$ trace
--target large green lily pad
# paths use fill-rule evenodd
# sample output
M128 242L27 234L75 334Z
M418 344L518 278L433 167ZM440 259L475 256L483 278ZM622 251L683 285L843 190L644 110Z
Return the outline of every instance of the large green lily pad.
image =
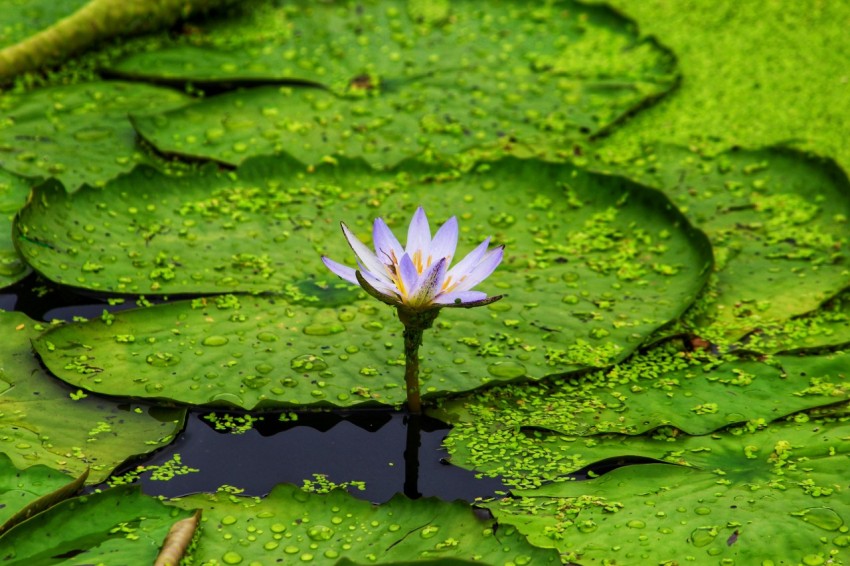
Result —
M39 464L78 476L90 467L89 483L101 483L119 465L137 455L145 454L167 445L182 428L186 411L181 409L143 406L127 402L123 403L90 396L57 380L45 371L32 354L30 341L39 334L38 325L20 313L0 312L0 336L4 345L0 358L0 452L7 454L18 468Z
M12 239L12 224L15 214L24 205L29 194L31 181L0 169L0 288L14 284L30 274L30 268L23 260L15 248Z
M847 378L849 356L841 353L812 357L778 356L768 362L733 358L721 361L668 348L658 348L637 355L615 367L566 379L548 380L532 385L498 387L442 403L440 410L443 419L466 427L451 434L462 436L476 430L528 427L551 430L565 434L585 436L600 433L640 434L668 424L690 434L705 434L729 425L758 420L770 421L799 411L846 401L850 395ZM495 452L501 451L497 441L493 446Z
M611 126L626 115L670 90L676 84L673 57L651 39L637 37L629 21L607 8L566 1L549 2L531 9L515 0L494 7L470 0L432 4L415 1L396 0L387 2L290 3L265 15L264 19L281 23L254 42L236 38L256 34L257 22L247 19L208 28L186 42L131 55L110 67L109 72L127 78L210 86L288 82L287 89L266 88L208 98L179 110L133 119L138 131L160 151L238 164L250 156L282 150L312 164L334 153L363 157L376 166L394 165L407 156L436 153L450 156L470 146L507 147L518 142L550 155Z
M690 315L685 327L712 340L735 339L762 326L775 324L814 310L848 285L848 222L850 218L850 184L846 175L834 162L785 149L767 149L729 152L713 157L702 157L682 148L662 146L648 149L645 156L625 169L630 176L663 189L690 220L709 235L717 259L716 274L707 294Z
M28 177L57 178L71 191L84 184L99 185L131 169L145 158L137 143L137 137L128 119L128 113L157 112L183 105L190 98L173 90L148 85L119 82L91 82L36 90L28 93L5 93L0 99L0 110L5 118L0 125L0 167L16 174Z
M53 373L96 391L113 376L127 381L126 364L140 364L151 379L131 387L133 395L146 389L161 397L165 378L150 375L161 356L184 360L170 372L184 381L212 373L211 379L229 383L222 391L213 381L195 384L190 402L216 402L220 392L242 397L240 407L275 398L281 403L281 375L260 376L252 366L238 364L237 379L225 378L214 357L252 355L258 347L254 336L274 320L262 311L283 312L274 331L285 344L296 340L300 346L269 357L268 364L281 371L307 356L319 356L332 373L347 375L343 391L310 399L338 403L340 392L351 396L353 383L366 389L366 399L386 398L398 403L399 366L400 326L393 311L337 279L319 261L322 254L353 264L352 254L336 225L342 219L361 234L380 213L400 233L417 205L422 203L435 223L455 214L460 217L462 254L489 235L507 247L505 261L481 289L510 296L486 309L443 313L422 353L433 365L436 390L463 391L495 379L536 378L586 367L602 367L627 356L651 332L681 314L699 292L712 261L704 235L690 228L660 193L611 177L586 174L572 166L508 159L459 176L446 175L412 164L394 172L376 173L357 161L305 171L297 162L266 158L247 163L235 177L208 171L195 178L171 179L146 169L112 183L106 190L85 189L73 195L49 186L41 188L17 222L19 248L36 269L56 281L99 290L161 293L233 291L277 291L291 306L245 305L245 336L226 312L177 334L161 335L162 329L175 327L184 305L128 316L127 332L116 332L110 320L55 331L36 346ZM223 337L230 343L208 362L196 353L210 336ZM158 338L134 344L114 338L126 334ZM352 364L346 347L364 350ZM111 394L131 391L108 388Z
M172 502L188 509L202 509L202 520L198 544L190 554L197 563L264 563L282 559L287 562L334 564L346 559L358 564L430 563L444 560L448 563L464 562L490 564L560 564L557 553L529 545L513 528L496 528L494 521L478 518L468 504L458 501L449 503L433 498L411 500L399 495L378 507L336 488L325 494L311 494L289 484L279 484L263 499L232 496L226 492L190 496Z
M71 558L74 564L153 564L173 523L192 515L190 511L167 505L158 499L143 495L136 486L124 486L97 493L67 500L8 531L0 538L0 560L9 565L39 565L68 564Z
M838 563L849 545L850 493L843 472L850 448L846 440L850 427L846 422L791 422L755 431L740 429L706 437L662 438L600 438L596 447L580 449L586 456L612 454L645 456L684 465L659 464L626 466L587 482L559 482L535 489L514 491L515 498L489 504L499 521L515 525L535 545L558 548L577 564L630 563L668 563L679 559L713 564L725 560L748 564L770 560L774 563L815 564Z

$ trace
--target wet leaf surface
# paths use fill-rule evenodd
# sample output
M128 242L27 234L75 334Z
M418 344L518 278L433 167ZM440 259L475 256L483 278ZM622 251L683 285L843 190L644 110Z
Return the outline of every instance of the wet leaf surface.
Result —
M30 191L30 185L34 182L0 169L0 288L12 285L26 277L32 271L14 247L12 236L12 225L15 214L25 203Z
M342 490L334 489L326 493L308 493L290 484L280 484L266 497L261 499L236 496L226 492L190 496L173 502L187 509L202 508L201 537L191 556L198 562L231 564L278 560L324 564L336 564L338 560L348 560L357 564L395 564L399 562L464 561L488 564L560 564L557 553L529 545L513 528L496 528L493 521L480 519L467 504L458 501L449 503L433 498L411 500L399 495L379 507L355 498Z
M4 345L0 359L0 451L8 455L16 467L24 467L41 464L56 470L77 475L90 468L89 483L99 483L124 461L134 456L148 453L167 444L182 427L186 411L181 409L143 406L124 401L99 398L67 386L45 371L31 352L30 340L40 333L35 323L22 314L0 312L0 336Z
M790 150L774 148L746 151L731 151L708 159L681 148L662 146L646 150L646 154L623 170L640 181L662 189L694 224L706 232L711 240L716 259L716 273L704 298L696 305L683 325L684 329L718 342L736 339L763 326L778 324L813 310L848 286L847 224L850 213L850 184L845 173L833 162Z
M747 347L760 351L773 353L787 351L803 352L831 348L845 347L850 343L850 293L844 291L828 301L815 311L799 317L779 323L764 326L746 338Z
M441 403L437 414L447 421L464 427L452 434L462 436L474 430L515 430L521 427L551 430L566 434L585 436L602 433L642 434L667 424L689 434L706 434L730 425L751 421L771 421L799 411L846 401L850 392L847 384L848 356L842 353L809 357L777 356L766 362L728 357L724 360L677 351L672 348L657 348L637 355L613 368L569 378L548 379L538 384L502 387ZM457 448L463 452L462 442Z
M507 2L494 14L479 2L467 1L417 8L410 2L385 2L293 3L272 10L264 17L282 24L248 43L242 37L255 34L258 23L247 18L210 26L196 36L156 50L134 54L114 64L108 72L127 78L228 88L241 84L290 83L286 88L259 88L207 98L179 110L133 120L141 135L161 152L212 159L235 165L252 155L285 151L308 163L320 163L325 156L335 154L362 157L375 166L391 166L412 155L436 155L454 158L458 152L474 146L507 148L517 143L532 146L534 154L552 154L611 126L628 114L672 89L676 82L673 57L651 39L637 37L628 20L608 9L562 0L528 10L521 2Z
M768 142L812 148L845 164L843 7L616 1L642 25L605 7L558 1L530 8L519 2L244 2L226 18L195 21L155 37L98 52L62 70L24 78L0 100L0 167L34 179L54 176L72 192L84 182L105 190L84 189L70 198L59 184L42 187L18 224L14 241L34 268L62 286L127 294L273 292L275 297L212 297L111 316L55 329L36 344L48 368L79 385L69 389L45 372L32 356L30 320L6 314L8 338L0 355L0 450L20 466L41 463L78 472L92 463L101 478L131 454L163 445L178 427L178 412L155 422L159 409L143 415L83 389L242 407L400 404L399 325L392 311L337 281L317 261L321 253L350 264L352 256L336 227L344 219L365 240L375 215L397 228L423 203L436 222L458 214L462 251L493 234L510 252L485 291L510 296L485 310L445 313L426 338L423 363L432 397L499 381L550 378L463 395L444 405L457 424L448 441L456 464L500 474L518 490L491 506L505 525L473 520L463 505L396 499L386 507L373 507L340 493L309 495L281 487L264 501L225 493L189 498L218 514L204 525L210 560L234 563L268 558L330 564L411 563L411 554L429 550L425 563L466 564L465 557L440 558L497 539L492 562L529 563L521 534L502 538L512 522L534 545L559 548L573 563L750 562L841 564L849 545L845 355L823 352L849 344L846 284L847 175L830 161L771 147ZM150 519L160 512L124 487L51 511L0 539L10 563L151 563ZM0 0L1 42L14 41L60 16L74 4ZM242 166L234 172L210 167L182 179L158 175L134 164L155 159L150 150ZM139 47L110 73L208 93L195 99L139 82L36 88L34 85L78 83L92 68ZM474 166L473 158L507 153L576 159L577 167L506 161ZM27 191L16 177L0 178L0 221L16 211ZM619 163L619 173L665 192L681 212L651 190L581 168ZM0 241L0 286L27 273ZM454 172L402 161L411 155L459 164ZM132 417L148 432L129 441L115 423ZM248 157L285 152L318 167ZM157 472L182 473L176 452ZM590 476L617 468L586 483L565 481L567 474ZM350 557L334 545L354 532ZM128 520L100 509L132 508ZM622 121L670 92L667 101ZM718 265L705 287L713 248ZM674 93L679 64L686 79Z
M0 556L6 565L68 564L71 559L77 564L152 564L173 523L190 516L193 512L166 505L158 499L146 496L131 485L67 500L59 504L10 530L0 538Z
M847 517L850 489L842 471L848 456L847 435L850 429L845 421L801 421L738 429L703 437L598 437L592 449L572 439L555 439L546 450L564 464L564 473L573 465L557 453L564 442L582 455L642 456L672 463L624 466L588 482L558 482L535 489L514 491L514 497L489 504L499 521L515 525L536 545L557 548L579 564L600 564L613 559L624 562L687 559L705 562L727 559L745 563L767 560L820 565L840 556L849 544Z
M444 312L425 344L426 393L468 390L490 382L540 377L587 367L602 367L627 356L646 336L683 312L700 290L712 261L704 236L688 226L660 193L613 177L590 175L570 166L508 159L453 178L414 166L395 172L375 173L355 161L303 172L302 165L278 160L253 160L236 177L208 172L196 179L170 179L145 169L102 190L85 189L73 195L45 186L22 214L17 226L21 250L38 270L59 281L99 290L146 292L283 291L279 300L217 297L208 303L186 303L58 329L36 345L50 370L66 380L93 391L246 407L325 403L346 405L365 402L398 404L402 399L399 325L392 310L335 278L320 262L322 253L349 263L351 253L336 224L343 219L359 233L369 229L378 204L391 227L405 226L415 206L422 204L435 221L456 213L461 224L461 254L491 234L494 244L506 244L506 260L487 282L489 294L508 293L503 301L472 312ZM464 195L448 203L444 194Z
M101 185L146 159L137 144L136 135L128 119L128 114L161 111L184 104L188 97L170 89L120 82L90 82L35 90L29 93L4 93L0 98L0 109L5 119L0 126L0 167L21 176L59 179L70 192L84 184Z
M48 467L40 465L32 466L22 470L15 467L8 455L0 454L0 535L17 524L75 494L83 484L87 476L87 471L77 478L68 476Z

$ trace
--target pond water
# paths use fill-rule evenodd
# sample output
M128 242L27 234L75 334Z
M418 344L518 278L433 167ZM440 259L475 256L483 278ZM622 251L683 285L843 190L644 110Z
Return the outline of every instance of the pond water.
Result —
M448 454L441 446L450 426L424 416L417 436L403 412L380 409L297 414L296 420L280 421L280 413L256 413L253 427L238 433L217 429L209 410L189 411L186 427L173 443L144 460L134 461L118 472L130 471L140 465L164 465L178 455L183 465L198 470L163 481L150 479L150 473L143 474L140 481L146 494L174 497L199 492L209 492L226 485L244 489L244 495L260 496L269 492L274 485L284 482L300 485L320 473L333 483L365 482L365 490L348 489L354 496L382 503L400 491L411 497L434 496L447 500L462 499L470 501L505 489L500 480L493 478L476 478L474 473L447 463ZM71 320L75 317L97 318L105 309L114 312L135 307L132 298L119 305L109 305L105 296L78 294L66 288L51 285L33 275L0 295L0 309L21 311L37 321ZM228 412L243 424L246 413ZM225 412L218 409L215 413L219 423Z

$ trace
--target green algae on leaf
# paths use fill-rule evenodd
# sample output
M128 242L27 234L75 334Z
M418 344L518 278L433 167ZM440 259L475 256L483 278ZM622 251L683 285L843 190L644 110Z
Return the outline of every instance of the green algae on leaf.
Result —
M0 129L0 167L24 177L57 178L70 192L84 184L99 185L131 169L145 158L137 144L136 135L127 117L129 112L141 113L165 110L182 105L188 100L187 96L171 90L147 85L118 82L90 82L41 89L26 93L6 93L0 96L0 109L5 117Z
M522 427L550 430L565 434L585 436L601 433L640 434L668 424L688 434L706 434L732 424L758 420L771 421L792 413L848 400L847 371L849 357L841 353L810 357L776 356L768 362L727 357L723 361L667 348L657 348L636 355L612 368L565 379L550 379L534 385L509 386L491 389L442 403L439 411L444 420L485 430Z
M675 53L684 79L672 97L638 114L626 127L616 129L611 137L604 140L605 150L635 156L642 155L644 145L661 142L693 146L711 154L735 147L760 147L778 144L789 145L836 159L845 170L850 170L850 153L846 134L850 129L850 99L845 95L849 79L846 62L850 55L844 27L836 23L850 20L850 4L843 2L798 3L770 2L743 3L738 0L685 0L681 3L658 0L593 0L616 9L634 19L642 34L652 36Z
M811 311L846 287L850 265L846 251L849 245L847 224L850 218L850 184L845 173L832 162L789 150L772 148L747 151L733 151L712 157L704 157L679 147L661 146L647 149L646 154L622 169L628 176L662 189L690 220L710 237L716 258L716 272L706 294L683 322L683 328L713 341L736 339L763 326L776 324Z
M850 344L850 291L843 291L822 305L816 310L805 315L762 327L745 337L745 347L758 352L774 353L781 352L802 352L844 347Z
M458 501L447 503L434 498L411 500L399 495L379 507L336 488L325 494L309 494L292 485L279 484L263 499L234 496L225 492L189 496L172 502L188 509L200 508L203 512L198 543L190 554L195 563L263 563L280 558L289 562L337 564L344 559L357 564L394 564L407 561L426 564L439 560L488 564L560 564L557 553L529 545L513 528L496 527L495 522L477 517L468 504Z
M0 452L7 454L17 468L41 464L56 470L77 475L90 468L89 483L100 483L117 467L134 456L147 453L167 445L183 425L186 410L142 406L96 398L92 396L74 398L76 389L70 388L47 373L32 354L30 341L39 334L32 321L22 314L0 312L0 336L4 345L0 359Z
M820 564L839 559L850 543L847 509L850 505L850 492L842 474L848 457L848 424L843 421L800 421L774 424L763 430L743 428L704 437L672 437L653 439L645 437L599 437L596 446L574 447L590 460L615 454L648 457L677 464L649 464L624 466L590 481L561 481L535 489L513 491L513 497L488 504L499 522L515 525L534 545L558 548L572 561L582 564L649 562L659 563L686 558L702 563L727 560L748 564L765 560L791 563Z
M14 284L28 275L32 271L14 247L12 236L12 225L15 214L25 203L30 191L30 184L35 182L0 169L0 288Z
M0 454L0 535L19 523L73 495L82 487L88 475L88 469L76 478L68 476L42 465L30 466L22 470L15 467L8 455Z
M285 87L263 87L205 98L201 102L161 114L130 118L139 135L163 153L192 158L204 158L235 166L252 156L285 152L306 163L319 163L333 155L361 157L375 167L387 167L397 164L405 158L422 154L449 156L480 146L502 146L516 139L526 140L538 133L535 125L516 120L518 110L515 106L501 103L486 112L469 112L468 107L480 103L483 96L467 92L457 85L452 91L431 82L413 83L385 92L381 96L350 100L340 98L325 90Z
M566 0L550 2L531 11L518 1L505 2L497 11L473 0L460 0L446 7L444 18L423 18L412 2L404 0L354 2L350 1L322 5L300 0L272 9L260 23L246 17L211 23L190 38L175 38L175 45L132 55L112 65L108 72L135 79L183 81L201 85L213 83L238 84L242 81L286 80L321 84L340 93L350 95L358 88L365 89L364 79L352 81L365 75L376 79L371 88L378 88L387 80L405 80L460 71L485 82L494 69L509 68L522 76L530 76L529 69L550 80L560 77L577 81L612 80L633 81L633 89L643 81L663 83L671 81L673 56L651 40L638 38L629 20L609 9ZM250 39L253 31L264 24L268 30L261 38Z
M263 36L261 43L244 43L217 32L215 26L186 44L134 54L110 68L111 73L130 78L206 86L288 82L287 88L261 88L210 97L179 110L133 119L141 135L161 152L213 159L235 165L252 155L285 151L311 164L333 153L364 158L375 166L389 166L416 154L451 156L471 146L508 147L518 143L533 146L536 155L551 155L608 128L628 114L670 90L676 82L673 57L650 39L637 38L628 21L610 10L569 1L552 2L529 11L521 2L506 2L491 10L479 1L454 1L441 18L425 17L405 1L386 2L294 3L281 8L276 16L283 20L276 37ZM247 19L242 26L256 26Z
M192 515L192 511L166 505L158 499L144 495L135 486L124 486L67 500L24 522L0 536L0 560L11 566L39 564L67 564L69 556L73 556L75 564L152 564L173 523Z

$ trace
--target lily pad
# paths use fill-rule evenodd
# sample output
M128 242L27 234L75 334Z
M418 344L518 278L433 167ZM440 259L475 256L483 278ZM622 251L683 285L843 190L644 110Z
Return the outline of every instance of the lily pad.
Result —
M12 224L15 214L25 203L30 191L30 184L34 182L0 169L0 288L14 284L28 275L31 271L15 248L12 239Z
M400 495L379 506L357 499L338 488L324 494L311 494L289 484L279 484L263 499L234 496L226 492L194 495L172 502L188 509L200 508L203 514L198 544L190 553L195 563L263 563L276 560L337 564L340 559L359 564L431 563L444 560L449 564L470 562L488 564L560 564L557 552L532 547L512 528L497 528L493 521L480 519L467 504L459 501L449 503L433 498L412 500Z
M145 158L137 143L137 137L127 117L129 113L157 112L183 105L189 100L187 96L172 90L148 85L119 82L91 82L35 90L29 93L5 93L0 99L0 111L5 116L0 128L0 167L24 177L56 177L70 191L84 184L99 185L131 169Z
M113 319L55 330L36 346L53 373L88 389L116 394L149 394L192 402L235 403L248 408L261 404L292 403L279 371L303 373L293 360L320 357L325 370L346 380L308 401L351 404L351 394L395 404L399 401L399 327L394 312L329 273L319 258L324 254L343 261L352 254L335 221L344 220L360 233L382 209L390 227L405 226L415 206L422 204L435 220L458 214L461 226L461 253L489 236L507 246L505 260L488 282L490 293L508 293L508 299L473 312L443 313L423 352L434 373L433 391L464 391L496 379L536 378L588 367L603 367L627 356L646 336L683 312L700 290L712 262L705 236L689 227L660 193L611 177L586 174L572 166L508 159L463 175L447 175L414 164L397 171L377 174L358 161L304 171L300 164L269 158L248 162L235 177L208 171L197 178L171 179L146 169L112 183L105 191L86 188L73 195L44 186L18 218L19 247L35 268L54 280L99 290L161 293L233 291L278 291L277 307L247 298L240 313L223 313L205 320L188 305L115 316L126 331L116 332ZM221 369L219 357L254 356L261 346L254 336L268 330L295 347L269 354L266 363L276 369L264 377L244 364L232 364L234 380ZM229 345L207 360L194 352L212 351L202 344L212 336ZM180 316L192 316L192 326L163 336L162 329L181 326ZM194 387L194 393L171 391L172 378ZM151 374L156 363L171 367L171 377ZM115 336L146 336L135 345ZM312 374L297 381L335 381ZM229 307L226 298L216 300L216 309ZM140 377L137 385L125 384L130 375ZM459 196L447 202L445 193Z
M465 423L477 430L526 427L550 430L565 434L585 436L601 433L640 434L662 426L672 426L689 434L706 434L729 425L758 420L769 421L804 410L846 401L850 395L847 378L848 355L841 353L812 357L777 356L768 363L744 359L715 360L666 348L658 348L637 355L615 367L566 379L547 380L532 386L508 386L488 390L441 404L440 417L455 424ZM451 434L462 435L467 431L459 430Z
M21 470L15 467L7 455L0 453L0 535L24 520L75 494L83 485L88 474L87 470L77 478L70 477L45 466L37 465Z
M663 189L690 220L710 237L717 261L716 274L706 295L689 316L684 327L712 341L733 340L763 326L776 324L811 311L847 287L850 262L846 251L850 243L847 226L850 221L850 184L846 175L834 162L790 150L774 148L729 152L713 157L704 157L677 147L662 146L648 149L644 158L626 168L634 178Z
M39 464L67 473L78 475L90 468L89 484L102 482L120 464L137 455L145 454L167 445L184 424L185 409L163 408L111 401L87 395L60 382L46 372L32 354L30 341L39 334L38 325L20 313L0 312L0 336L4 345L0 359L0 451L7 454L15 465L21 468Z
M586 455L616 452L622 455L641 455L679 463L623 466L593 481L555 483L532 490L517 490L512 498L488 504L500 522L514 525L537 546L559 548L569 560L582 564L621 562L663 563L685 559L703 563L727 560L749 564L770 560L776 563L825 564L841 556L850 544L847 510L850 506L850 491L842 473L850 450L845 439L850 432L847 422L791 422L755 431L739 429L712 436L654 439L642 437L600 439L597 447L581 449Z
M190 511L166 505L158 499L143 495L136 486L123 486L97 493L67 500L8 531L0 539L0 560L9 565L33 565L67 564L70 557L75 564L152 564L173 523L193 515Z
M234 39L240 24L229 22L226 30L211 26L185 44L133 54L113 65L108 72L121 77L205 86L288 82L291 86L281 91L267 88L208 98L179 110L133 120L143 137L161 152L213 159L236 165L249 156L283 150L311 164L333 153L362 157L375 166L393 166L407 156L436 153L448 157L469 146L505 147L517 143L533 145L537 154L554 154L575 141L603 131L628 114L672 89L676 82L673 56L651 39L638 37L629 21L607 8L568 1L550 2L530 10L523 2L509 1L494 7L468 0L437 5L398 0L387 2L289 3L264 17L281 22L276 32L265 32L257 43ZM250 36L257 23L246 18L240 27Z

